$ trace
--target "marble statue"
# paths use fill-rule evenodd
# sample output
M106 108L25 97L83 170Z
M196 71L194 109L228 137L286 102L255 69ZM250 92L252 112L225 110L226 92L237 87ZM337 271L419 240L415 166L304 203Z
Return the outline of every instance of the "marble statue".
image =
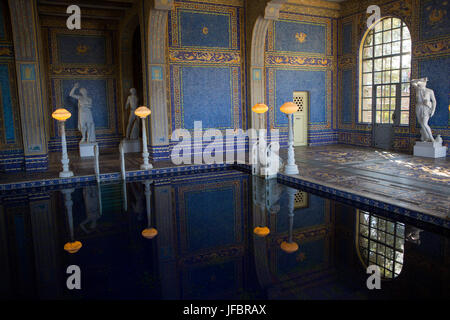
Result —
M436 108L436 101L433 89L426 88L428 78L423 78L419 79L411 80L411 84L415 87L416 91L416 112L417 120L421 127L421 141L429 141L434 142L435 140L433 137L431 129L428 123L429 119L434 115Z
M92 109L92 99L88 95L87 89L83 88L79 89L80 96L74 93L79 87L79 83L76 82L69 95L73 98L78 100L78 128L82 135L81 143L96 143L95 125L91 109Z
M425 87L429 78L425 78L415 79L411 81L412 86L415 87L416 95L416 116L421 128L421 141L416 141L413 152L414 156L418 156L435 158L446 157L447 147L442 145L442 139L439 134L435 139L433 136L432 131L428 123L429 119L433 116L436 110L436 99L433 90Z
M126 130L126 138L129 139L133 140L138 139L139 135L139 121L138 117L134 113L138 105L139 100L136 94L136 89L131 87L130 91L130 95L128 96L125 108L126 109L130 108L130 113Z

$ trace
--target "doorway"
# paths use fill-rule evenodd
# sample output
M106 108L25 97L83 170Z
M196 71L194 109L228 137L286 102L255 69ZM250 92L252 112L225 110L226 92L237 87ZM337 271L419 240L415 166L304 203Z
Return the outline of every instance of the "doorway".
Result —
M309 100L309 96L307 91L295 91L293 94L293 101L298 107L297 111L293 114L293 118L294 126L293 124L294 138L294 146L306 146L308 137L308 118Z
M373 130L372 134L373 138L373 147L388 150L393 149L394 127L399 125L400 117L399 113L400 99L400 83L392 83L390 84L386 84L374 85L372 97L372 105L375 106L372 110L372 118Z

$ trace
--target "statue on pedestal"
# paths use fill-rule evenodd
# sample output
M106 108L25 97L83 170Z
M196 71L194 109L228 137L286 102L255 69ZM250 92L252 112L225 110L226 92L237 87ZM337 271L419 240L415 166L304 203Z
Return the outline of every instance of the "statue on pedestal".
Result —
M428 124L429 119L433 116L436 110L436 99L433 90L426 88L428 77L419 79L415 79L411 81L412 86L415 87L416 95L416 116L421 128L421 141L416 141L414 148L414 155L418 156L435 158L446 157L447 147L442 145L442 139L440 135L434 138L430 127Z
M139 100L136 94L136 89L131 87L130 91L130 95L128 96L125 108L126 109L130 108L130 113L126 130L126 138L132 140L138 139L139 135L139 120L134 113L138 105Z
M436 108L436 101L433 89L426 88L428 78L412 79L411 84L416 88L416 112L417 120L421 127L421 141L429 141L433 142L435 141L433 137L431 129L428 124L429 119L434 115Z
M80 96L74 93L79 87L79 83L76 82L69 95L73 98L78 100L78 128L82 135L81 143L96 143L95 125L91 109L92 109L92 99L88 95L87 90L84 88L79 89Z
M130 88L130 94L127 99L125 106L126 110L130 109L130 113L129 115L128 122L126 130L126 136L123 142L123 149L124 153L135 152L141 152L141 144L139 139L140 129L140 119L135 115L135 111L138 107L139 99L135 88Z

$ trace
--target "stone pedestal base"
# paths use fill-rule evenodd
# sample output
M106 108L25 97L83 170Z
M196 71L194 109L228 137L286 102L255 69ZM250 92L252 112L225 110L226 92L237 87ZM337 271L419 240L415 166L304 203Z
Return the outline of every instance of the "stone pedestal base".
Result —
M437 158L446 157L447 150L447 146L442 146L442 142L427 142L417 141L414 146L414 156L428 157L433 158Z
M138 139L134 140L123 139L123 145L124 153L130 153L141 152L142 150L142 141Z
M72 171L63 171L59 173L59 177L62 178L68 178L73 176L74 175Z
M89 157L93 157L95 156L94 151L94 146L98 144L96 143L89 143L85 142L83 143L79 143L79 147L80 155L81 158Z

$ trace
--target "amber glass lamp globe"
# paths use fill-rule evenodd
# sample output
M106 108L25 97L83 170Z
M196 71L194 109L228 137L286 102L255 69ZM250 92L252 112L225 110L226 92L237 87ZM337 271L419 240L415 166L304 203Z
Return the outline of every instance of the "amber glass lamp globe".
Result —
M135 115L141 118L145 118L151 114L151 110L147 107L145 106L141 106L135 110Z
M281 111L286 114L291 114L297 111L298 110L298 106L292 102L285 102L280 108Z
M63 108L60 108L56 110L52 113L52 118L53 118L60 121L64 121L70 118L71 117L71 113L67 110Z
M69 242L64 245L64 250L72 254L77 252L81 249L82 245L83 244L79 241L75 241L73 242Z
M254 228L254 234L260 237L265 237L270 233L270 229L267 227L258 227Z
M281 248L284 252L288 253L292 253L297 251L299 248L298 244L295 242L287 242L285 241L281 243Z
M158 232L155 228L146 228L148 229L144 229L141 234L142 234L143 237L147 239L152 239L157 236Z
M268 108L268 106L264 104L260 103L257 103L259 104L255 104L252 108L252 111L256 113L261 114L267 112Z

